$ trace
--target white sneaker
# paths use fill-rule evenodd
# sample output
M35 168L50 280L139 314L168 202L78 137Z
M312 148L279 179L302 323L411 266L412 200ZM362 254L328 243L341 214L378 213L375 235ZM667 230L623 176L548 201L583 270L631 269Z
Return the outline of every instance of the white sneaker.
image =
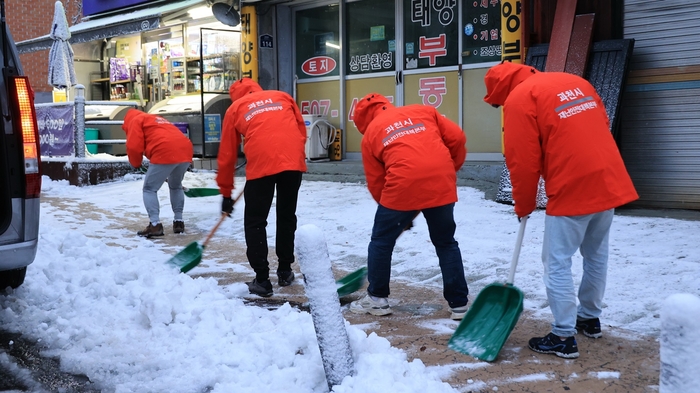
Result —
M466 305L459 307L451 308L451 314L450 318L453 320L462 320L466 314L468 310L468 305Z
M374 297L368 294L367 293L364 297L359 300L352 302L350 306L350 311L357 314L363 314L367 313L378 316L388 315L392 313L392 311L389 305L387 298L382 298Z

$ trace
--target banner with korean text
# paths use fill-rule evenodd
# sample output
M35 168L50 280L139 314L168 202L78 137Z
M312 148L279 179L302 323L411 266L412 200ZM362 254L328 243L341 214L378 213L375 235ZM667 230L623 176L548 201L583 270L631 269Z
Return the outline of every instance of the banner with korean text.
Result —
M457 0L404 0L404 14L403 18L404 36L404 66L406 70L458 65L459 56L458 50L459 24Z
M40 152L42 156L74 156L74 111L73 102L49 105L36 105L36 111L40 140Z

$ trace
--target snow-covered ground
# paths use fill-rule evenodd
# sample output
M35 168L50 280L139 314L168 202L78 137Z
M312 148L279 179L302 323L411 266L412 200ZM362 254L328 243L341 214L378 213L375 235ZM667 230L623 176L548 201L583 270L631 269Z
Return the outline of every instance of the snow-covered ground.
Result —
M155 242L137 237L124 227L121 217L146 216L141 197L142 176L129 174L120 182L78 188L44 177L42 195L62 198L65 205L89 213L80 219L63 207L43 202L38 255L28 270L25 285L0 298L0 326L41 341L60 358L65 371L84 374L108 392L321 392L328 389L311 315L286 305L275 310L243 305L248 288L241 282L220 286L213 278L196 278L180 273L165 263L175 252ZM604 323L643 334L660 335L664 300L674 294L700 295L700 249L697 245L700 222L661 218L616 216L612 226L608 283L602 319ZM311 224L321 229L333 265L350 272L364 265L376 205L363 184L304 181L300 192L298 212L299 226ZM506 280L518 225L512 207L484 199L481 191L461 186L456 207L457 232L471 294L477 294L486 284ZM334 392L449 392L454 390L440 379L451 372L449 366L425 367L420 360L408 361L405 352L391 346L387 340L347 324L355 373L334 388ZM441 286L437 259L429 240L425 222L419 215L413 228L398 239L391 278L428 286ZM536 211L528 222L514 284L525 293L524 307L542 319L550 319L542 277L541 252L544 212ZM188 227L207 233L220 217L220 197L187 199L184 216ZM215 236L244 243L241 200ZM214 172L202 171L186 175L186 187L215 187ZM161 188L161 219L168 227L172 219L166 187ZM575 279L581 276L580 255L574 262ZM275 228L274 208L269 217L269 228ZM693 367L684 369L700 369L696 356ZM274 244L274 230L270 230L270 244Z

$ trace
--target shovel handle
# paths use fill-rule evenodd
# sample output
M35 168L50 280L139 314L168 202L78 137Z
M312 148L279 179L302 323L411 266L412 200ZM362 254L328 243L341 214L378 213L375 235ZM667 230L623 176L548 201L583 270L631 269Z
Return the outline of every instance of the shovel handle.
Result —
M223 212L221 217L217 223L210 232L202 244L202 248L205 248L208 243L211 239L219 227L227 216L227 214Z
M514 252L511 264L508 280L506 284L512 286L514 282L514 278L516 267L518 263L521 247L523 241L524 233L528 217L530 216L523 216L520 221L520 225L517 236Z
M223 212L222 213L221 217L219 220L212 230L210 232L202 244L202 248L205 248L206 246L225 219L228 215L227 213ZM234 199L233 204L235 205L236 202L240 199L243 194L243 192L242 192L238 194L238 196Z

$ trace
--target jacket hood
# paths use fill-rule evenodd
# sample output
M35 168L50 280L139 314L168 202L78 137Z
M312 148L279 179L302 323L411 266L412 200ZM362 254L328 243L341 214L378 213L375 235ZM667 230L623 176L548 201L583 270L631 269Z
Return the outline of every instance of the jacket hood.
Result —
M354 112L354 123L359 132L364 135L367 128L371 121L383 111L394 107L387 98L380 94L375 93L368 94L360 100L355 107Z
M131 125L137 118L148 115L144 112L140 111L136 109L129 109L126 114L123 123L122 128L127 134L131 128Z
M490 68L487 72L484 79L487 93L484 99L485 102L494 106L503 106L510 93L514 88L528 78L539 72L534 68L530 66L508 62L504 62Z
M256 82L249 78L243 78L231 84L229 89L229 93L232 101L233 102L241 98L245 95L263 90L261 86Z

